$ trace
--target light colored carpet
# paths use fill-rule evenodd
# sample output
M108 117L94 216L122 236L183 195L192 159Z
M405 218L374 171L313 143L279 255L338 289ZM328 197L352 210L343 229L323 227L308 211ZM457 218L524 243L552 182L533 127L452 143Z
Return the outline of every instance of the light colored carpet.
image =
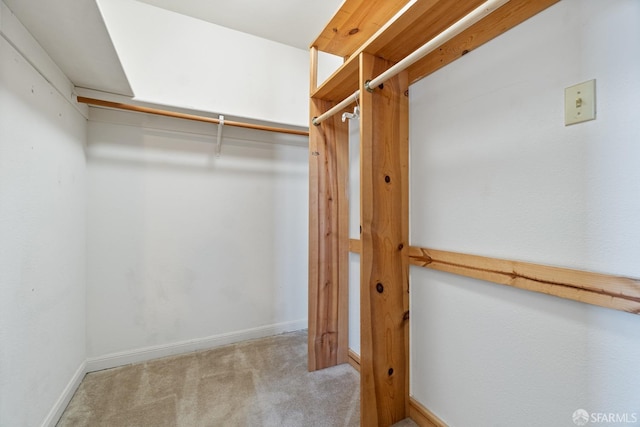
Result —
M360 413L359 390L359 374L349 365L343 365L315 372L307 372L307 331L300 331L214 349L91 373L86 376L58 423L58 427L94 426L99 427L118 427L273 426L309 427L358 426ZM405 420L397 425L416 426L412 422Z

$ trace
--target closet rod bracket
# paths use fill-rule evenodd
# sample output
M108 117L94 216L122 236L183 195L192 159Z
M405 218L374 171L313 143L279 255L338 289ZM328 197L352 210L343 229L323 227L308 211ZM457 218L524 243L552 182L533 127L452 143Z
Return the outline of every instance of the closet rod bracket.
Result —
M373 93L375 88L372 88L370 84L371 80L368 80L364 82L364 87L368 92Z
M217 138L216 153L216 157L220 157L221 153L222 139L222 132L224 124L225 124L224 115L219 115L219 119L217 133Z

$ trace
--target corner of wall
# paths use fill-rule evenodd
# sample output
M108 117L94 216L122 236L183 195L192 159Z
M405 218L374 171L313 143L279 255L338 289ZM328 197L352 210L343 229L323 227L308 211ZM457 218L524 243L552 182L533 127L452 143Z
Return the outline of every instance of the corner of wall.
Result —
M59 397L42 423L42 427L55 427L78 388L87 372L87 363L85 359L80 365Z
M87 119L88 114L88 109L85 105L77 104L75 96L74 85L48 54L4 2L0 0L0 34L13 48L17 50L32 67L71 105Z
M84 287L86 282L84 259L85 223L85 182L86 110L74 101L72 84L4 2L0 2L0 111L0 150L2 157L0 180L8 185L0 193L0 233L3 237L3 249L0 297L0 321L9 333L3 335L3 349L0 369L3 373L0 389L0 425L54 425L83 378L86 364Z

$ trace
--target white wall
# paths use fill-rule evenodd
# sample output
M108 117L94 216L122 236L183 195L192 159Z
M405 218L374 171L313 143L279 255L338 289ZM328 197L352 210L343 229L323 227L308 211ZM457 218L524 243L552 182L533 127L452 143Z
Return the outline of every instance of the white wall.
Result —
M87 294L88 350L92 369L124 361L118 354L135 358L145 352L159 355L213 345L221 339L239 339L306 327L307 319L308 150L306 138L237 130L225 126L221 158L214 157L215 125L98 109L90 109L88 168L88 289ZM257 138L264 142L248 141Z
M0 343L0 426L54 425L85 373L87 355L94 367L105 366L306 327L307 303L307 194L308 178L306 138L226 129L222 159L213 157L215 126L94 109L90 128L86 124L87 108L74 102L73 85L3 2L0 5ZM304 51L304 72L298 73L305 89L286 92L284 97L307 92L307 55ZM277 112L283 97L258 111ZM91 139L89 177L85 152L88 131ZM278 51L279 45L263 45L264 50ZM294 122L281 115L277 120Z
M349 237L352 239L360 239L360 132L359 120L349 120ZM350 253L349 256L349 348L359 355L360 353L360 254Z
M411 245L638 277L640 245L640 167L640 124L635 103L640 96L640 3L634 0L566 0L411 87ZM411 394L451 426L573 425L571 415L578 407L592 412L636 413L640 420L640 369L640 316L419 268L411 269ZM597 120L567 127L563 123L564 87L597 78Z
M69 102L71 84L6 7L0 2L0 193L0 426L36 426L54 422L84 373L85 349L85 156L86 120ZM31 64L46 72L46 79Z
M99 5L128 79L138 100L148 102L293 125L308 126L309 55L306 51L192 18L139 2L127 0L100 0ZM336 61L327 60L320 75L326 75L324 68L330 69Z

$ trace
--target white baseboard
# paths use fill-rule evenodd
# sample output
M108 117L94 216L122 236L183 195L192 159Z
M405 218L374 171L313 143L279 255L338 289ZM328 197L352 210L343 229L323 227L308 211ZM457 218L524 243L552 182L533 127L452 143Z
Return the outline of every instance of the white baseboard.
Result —
M86 372L92 372L145 361L170 356L201 350L214 348L247 340L266 337L283 333L307 328L307 319L287 322L227 333L213 336L160 345L114 353L103 356L87 359L86 366Z
M86 362L85 360L78 368L52 408L42 423L42 427L55 427L67 406L80 384L86 373Z

